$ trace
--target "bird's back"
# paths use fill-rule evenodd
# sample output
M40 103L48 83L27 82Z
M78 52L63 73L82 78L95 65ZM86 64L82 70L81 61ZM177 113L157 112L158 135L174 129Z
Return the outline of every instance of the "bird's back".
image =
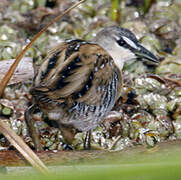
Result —
M114 63L112 58L103 48L96 44L80 40L71 40L60 44L51 51L42 64L35 78L33 87L30 91L36 104L46 113L47 113L50 119L56 120L61 124L68 124L82 131L86 131L97 126L108 111L110 111L118 98L120 93L122 84L121 79L121 73Z

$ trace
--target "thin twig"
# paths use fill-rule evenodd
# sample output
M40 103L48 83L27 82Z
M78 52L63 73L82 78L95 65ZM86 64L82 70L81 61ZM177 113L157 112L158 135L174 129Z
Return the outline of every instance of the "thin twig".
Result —
M1 118L0 121L0 131L8 140L23 156L29 163L39 171L44 174L46 174L48 173L48 169L35 153L30 149L28 145L26 145L24 141L9 127L6 123L5 124Z
M66 14L79 5L86 1L87 0L82 0L77 3L76 3L72 6L66 10L65 9L64 13L56 17L47 25L39 32L35 35L31 42L27 45L17 57L15 61L8 71L5 75L0 83L0 96L1 98L4 92L4 90L13 74L17 66L24 55L27 51L32 45L40 36L41 34L47 30L50 25L51 27L51 25L59 20Z
M9 141L24 157L30 164L42 173L45 174L47 174L48 170L46 166L44 164L38 157L24 142L9 126L0 119L0 131ZM0 84L0 97L2 97L4 90L9 81L13 74L16 68L23 56L32 45L40 36L41 34L47 30L49 26L50 26L55 22L56 22L66 14L76 7L82 3L86 1L87 0L82 0L77 3L76 3L72 6L66 10L65 9L64 13L56 17L47 25L38 33L36 34L32 40L22 51L17 57L15 61L3 78Z

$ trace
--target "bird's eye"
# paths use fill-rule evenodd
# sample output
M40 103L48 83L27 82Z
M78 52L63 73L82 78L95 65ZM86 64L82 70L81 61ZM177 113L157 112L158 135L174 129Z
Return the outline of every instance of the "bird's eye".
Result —
M121 46L124 46L125 45L125 41L121 39L116 42Z

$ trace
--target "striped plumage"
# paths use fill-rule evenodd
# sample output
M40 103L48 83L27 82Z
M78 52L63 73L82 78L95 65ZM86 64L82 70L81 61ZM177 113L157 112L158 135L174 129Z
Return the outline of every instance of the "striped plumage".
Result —
M54 47L45 59L34 79L34 82L30 92L33 98L33 103L39 106L40 110L44 112L52 120L56 120L58 123L63 134L70 144L73 139L73 134L72 129L80 131L88 131L97 127L102 122L104 117L113 107L117 99L119 98L122 86L122 78L121 73L124 62L139 57L143 57L148 60L154 62L158 62L157 58L150 52L140 45L133 33L132 34L129 30L114 26L106 28L98 33L98 34L90 43L82 40L69 40ZM30 128L31 125L28 110L25 115ZM32 112L32 108L28 109Z
M122 85L121 78L121 73L119 69L115 64L111 56L102 48L96 44L78 40L73 40L63 43L58 46L50 53L41 66L36 77L32 88L30 91L33 96L35 103L39 106L41 110L47 114L50 119L57 120L60 125L70 125L80 131L87 131L96 127L101 122L103 117L111 110L119 96L120 90Z

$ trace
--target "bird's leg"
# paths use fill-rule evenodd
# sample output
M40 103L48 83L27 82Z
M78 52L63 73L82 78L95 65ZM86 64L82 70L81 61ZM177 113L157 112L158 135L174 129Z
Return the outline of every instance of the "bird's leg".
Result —
M32 106L31 104L30 108L29 106L25 112L25 120L28 128L29 134L32 138L35 148L36 151L42 151L43 149L43 148L40 141L39 135L35 126L34 125L34 121L32 117L32 115L36 107L37 106L33 104Z
M84 144L83 147L84 145L84 150L90 150L91 148L91 135L92 131L90 130L86 132L86 136L84 140Z
M74 139L76 132L74 129L67 127L61 125L60 127L59 125L59 127L61 131L62 135L64 138L67 144L68 143L70 145L71 145Z

